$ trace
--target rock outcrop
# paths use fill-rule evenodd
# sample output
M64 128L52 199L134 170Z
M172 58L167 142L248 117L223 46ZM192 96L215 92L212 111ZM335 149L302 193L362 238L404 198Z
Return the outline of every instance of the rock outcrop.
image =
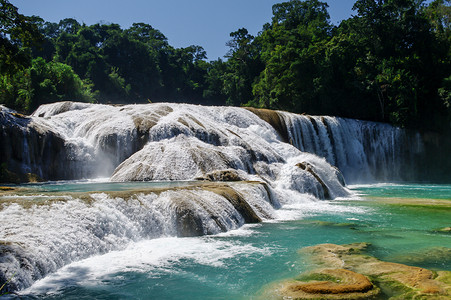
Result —
M246 109L257 115L258 117L267 122L276 130L284 142L291 143L290 139L289 138L286 124L284 118L283 120L283 115L276 111L267 109L259 109L251 107L247 107L244 109Z
M12 183L29 182L57 179L63 177L62 167L66 158L66 151L64 139L48 125L43 123L37 122L32 118L21 115L0 105L0 182L8 182Z
M201 177L195 178L196 180L217 181L226 181L224 182L231 181L244 181L249 179L249 176L245 173L241 171L231 169L228 169L224 170L219 170L208 173Z
M344 269L322 269L304 275L296 280L283 282L278 288L278 294L284 299L374 299L379 293L379 289L372 284L368 277L352 271Z

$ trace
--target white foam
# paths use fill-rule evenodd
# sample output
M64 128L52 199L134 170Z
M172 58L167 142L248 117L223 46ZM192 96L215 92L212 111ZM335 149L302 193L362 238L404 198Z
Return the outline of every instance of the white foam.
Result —
M51 293L65 286L78 285L89 286L101 284L101 282L118 273L131 272L145 273L149 276L170 272L178 272L177 266L183 259L183 264L191 263L221 268L227 268L227 259L243 256L266 256L272 253L271 248L258 248L248 244L203 237L204 238L163 238L144 241L131 244L123 251L113 251L103 255L95 256L70 264L43 279L36 282L29 288L22 291L20 295Z
M24 200L28 200L32 203L33 201L45 199L45 200L58 199L62 199L69 200L73 198L70 196L61 195L57 196L47 195L42 194L32 195L17 195L13 194L11 195L2 195L1 194L0 199L9 200L15 199Z
M263 226L260 224L246 224L241 227L237 229L217 234L216 236L219 237L242 237L255 236L257 232L253 229Z
M276 220L281 221L298 220L318 215L326 214L343 215L351 213L354 214L364 214L369 213L370 209L365 208L346 205L342 205L336 201L320 201L311 197L310 199L308 195L304 195L299 198L304 200L302 201L294 202L290 204L286 204L282 206L282 208L276 211Z
M348 185L348 188L352 190L356 189L365 188L375 188L388 187L405 186L405 184L397 183L392 183L378 182L380 183L375 183L369 184L371 183L363 184L354 184Z

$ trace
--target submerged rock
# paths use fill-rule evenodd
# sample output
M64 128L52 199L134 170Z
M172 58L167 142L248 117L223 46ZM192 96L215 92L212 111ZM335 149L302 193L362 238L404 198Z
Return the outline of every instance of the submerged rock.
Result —
M443 247L432 247L406 253L402 255L390 256L388 259L391 261L396 261L404 264L424 266L433 266L439 268L444 265L451 262L451 248Z
M282 283L278 290L278 294L283 295L283 299L374 299L379 293L379 289L373 285L367 277L361 274L345 269L322 269L306 274L295 280Z
M437 231L445 233L451 233L451 227L443 227L445 228L441 228L437 230Z
M361 224L351 223L338 223L326 221L316 220L300 220L296 222L298 222L304 224L329 227L335 228L333 227L346 227L352 230L357 230L362 226Z
M364 254L364 250L370 245L366 243L354 243L356 244L343 245L325 244L304 248L299 251L304 255L308 255L312 262L317 268L294 279L284 281L270 285L263 294L272 299L377 299L383 298L410 299L449 299L451 295L451 271L439 271L435 272L422 268L378 260L374 257Z

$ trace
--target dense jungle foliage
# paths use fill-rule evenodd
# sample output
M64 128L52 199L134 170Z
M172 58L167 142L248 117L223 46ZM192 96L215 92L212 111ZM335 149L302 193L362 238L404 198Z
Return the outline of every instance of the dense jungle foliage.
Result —
M331 24L326 2L315 0L294 0L274 5L272 18L257 36L251 36L244 27L230 34L229 49L223 60L207 61L205 49L195 45L184 48L173 48L163 33L147 24L137 23L124 30L119 25L100 23L89 26L67 18L57 23L48 22L37 16L27 17L19 14L17 8L5 0L0 0L0 103L23 112L31 112L41 104L62 100L88 101L102 103L188 102L209 105L227 105L260 107L312 114L323 114L386 122L405 127L442 131L451 129L451 53L450 0L437 0L427 3L421 0L357 0L353 7L354 15L337 26Z

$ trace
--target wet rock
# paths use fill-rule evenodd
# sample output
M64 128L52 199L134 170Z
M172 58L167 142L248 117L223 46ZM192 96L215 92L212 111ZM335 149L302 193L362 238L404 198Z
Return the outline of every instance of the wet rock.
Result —
M226 170L218 170L208 173L205 175L201 177L196 178L196 180L218 181L244 181L248 179L246 175L244 172L240 172L237 170L230 169Z
M300 162L302 163L298 163L296 166L309 173L316 179L321 186L323 190L325 200L326 199L330 199L331 197L329 189L325 183L321 178L315 171L312 165L306 162Z
M202 184L196 188L216 194L221 201L213 201L211 196L207 198L203 197L199 197L196 193L190 194L190 189L187 189L186 192L180 192L170 199L175 208L177 232L181 236L187 237L190 236L198 236L214 234L227 231L230 223L230 219L226 219L215 209L222 204L225 210L230 209L234 210L237 212L230 211L228 217L234 222L241 225L245 223L257 223L262 221L243 196L231 187L224 184ZM224 202L228 202L232 206L228 209Z
M367 277L361 274L345 269L323 269L304 275L297 280L285 283L279 291L280 294L284 295L284 298L293 299L370 299L379 294L379 289L375 287Z
M270 124L279 134L284 142L290 142L289 138L288 137L288 132L285 121L284 121L282 116L276 111L267 109L260 109L249 107L244 108L248 110L249 110L263 120Z
M11 191L16 190L12 187L10 187L0 186L0 191Z
M184 201L178 203L176 210L176 221L177 231L180 236L185 237L201 236L207 234L213 234L207 230L209 229L203 226L202 218L196 214L196 210L193 208L191 203ZM212 219L215 219L215 216L211 216Z
M64 141L62 137L50 128L39 123L34 122L32 118L21 115L9 110L4 109L0 111L0 138L2 142L0 145L0 182L18 183L25 182L33 182L52 179L60 179L62 174L60 173L61 161L64 161L65 154Z
M258 223L262 221L262 220L247 202L245 198L239 193L231 187L226 185L222 186L216 186L205 186L204 189L211 191L223 197L229 201L233 206L243 217L246 223Z
M13 266L19 266L25 268L31 269L35 267L36 263L29 258L26 253L26 249L23 249L20 245L3 241L0 240L0 256L3 261L8 261ZM5 265L0 265L0 288L5 282L5 285L0 292L0 296L3 293L9 293L20 289L30 285L33 279L38 279L42 277L42 274L34 274L35 278L30 277L32 276L27 276L21 280L18 279L18 275L16 270L5 268Z
M131 116L138 133L138 144L137 149L142 149L149 139L149 132L158 122L160 118L167 115L173 111L172 107L162 105L162 106L156 108L152 114L137 114ZM128 108L123 108L126 109Z

